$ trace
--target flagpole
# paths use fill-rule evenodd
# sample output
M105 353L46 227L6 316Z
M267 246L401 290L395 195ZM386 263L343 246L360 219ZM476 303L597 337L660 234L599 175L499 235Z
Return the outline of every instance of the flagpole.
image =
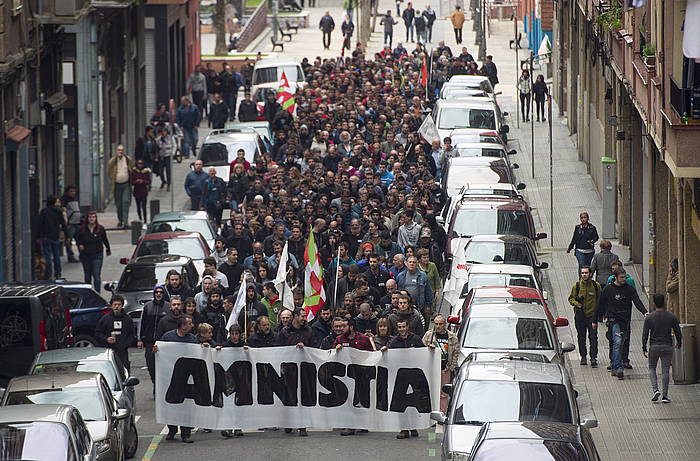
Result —
M334 277L335 278L334 287L333 306L337 311L338 306L336 306L337 299L338 281L338 276L340 264L340 246L338 243L338 252L336 268L336 269Z

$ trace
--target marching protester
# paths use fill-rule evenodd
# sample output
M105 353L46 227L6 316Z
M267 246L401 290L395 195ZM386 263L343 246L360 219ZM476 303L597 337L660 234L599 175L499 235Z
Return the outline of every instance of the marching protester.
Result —
M95 336L102 347L112 348L126 369L130 372L130 364L128 352L128 348L132 345L136 338L136 333L133 321L124 311L124 298L118 295L114 295L110 301L111 311L107 314L102 316L95 327Z
M423 342L427 347L439 349L441 354L441 386L452 382L453 374L458 365L460 350L460 345L456 334L447 329L447 322L444 316L437 314L433 320L434 327L423 335ZM449 396L440 390L440 409L443 413L447 411L448 397Z
M587 355L586 340L587 336L590 349L590 364L593 369L597 367L597 356L598 350L597 329L593 326L596 322L595 313L602 290L601 285L596 281L592 279L592 272L591 268L587 266L583 266L580 271L580 278L574 285L571 290L568 300L574 308L575 327L577 332L579 352L581 357L580 364L587 365Z
M137 347L144 350L147 369L153 385L153 393L155 396L155 357L153 347L156 341L161 338L157 335L157 328L159 323L168 313L171 309L169 301L165 301L165 288L158 284L154 289L153 299L144 304L141 314L139 324L139 330Z
M682 335L678 319L673 313L667 310L664 294L654 294L652 298L655 309L645 318L642 336L642 348L644 355L649 357L649 372L652 390L651 402L657 402L660 396L662 403L671 403L668 395L669 383L669 372L673 355L673 341L671 337L672 331L675 336L676 348L681 349L682 345ZM661 361L662 375L662 392L659 391L656 369L659 360Z
M133 194L136 204L139 220L143 223L148 222L147 215L147 209L148 197L151 187L151 183L152 173L150 169L145 167L144 159L138 159L135 166L131 171L131 182L133 190Z

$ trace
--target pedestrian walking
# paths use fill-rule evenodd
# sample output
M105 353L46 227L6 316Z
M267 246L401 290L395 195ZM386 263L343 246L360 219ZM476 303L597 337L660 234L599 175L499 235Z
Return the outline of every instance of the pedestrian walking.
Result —
M672 258L669 264L669 270L665 285L666 289L667 307L668 311L675 314L679 305L679 267L677 258Z
M343 22L341 25L341 31L343 35L344 40L343 41L343 48L349 50L351 47L351 40L355 27L350 16L346 14Z
M427 38L427 42L432 43L432 32L434 23L437 17L436 12L432 9L430 4L427 4L422 14L422 15L426 22Z
M167 186L167 191L169 191L172 179L171 178L171 162L175 145L170 129L172 128L168 125L164 127L158 127L156 139L160 161L159 176L161 180L160 190Z
M638 295L636 289L626 283L627 272L622 268L618 268L614 274L614 281L603 289L598 304L595 316L597 322L592 324L592 328L597 328L597 323L605 320L611 339L611 349L612 355L611 374L621 380L624 379L624 369L622 353L623 338L628 335L632 305L647 317L648 312Z
M213 94L221 92L221 82L218 74L214 68L213 69L213 65L210 61L206 66L204 73L206 78L207 90L206 100L201 108L202 115L207 117L208 120L210 115L209 110L210 103L213 99Z
M493 61L493 55L487 55L484 63L481 69L481 74L487 76L493 88L499 83L497 67Z
M631 334L630 325L628 324L626 333L623 337L622 350L621 354L623 366L626 369L632 369L629 357L630 340ZM615 278L614 273L619 268L624 268L622 261L617 260L612 263L611 267L613 275L609 277L606 285L612 284ZM636 290L636 281L627 273L625 277L625 283L629 285ZM612 337L608 334L608 339L610 343L610 363L612 363ZM607 370L611 370L611 366L608 366Z
M423 44L427 43L427 23L421 12L418 10L415 11L414 25L416 33L418 43Z
M169 112L168 112L166 104L162 103L158 104L158 108L151 118L150 122L151 126L158 127L162 127L171 122L171 117Z
M589 214L585 211L580 213L580 224L576 224L571 240L567 249L567 253L570 253L572 249L575 249L575 255L578 262L579 270L584 266L590 266L595 253L594 245L599 239L598 233L596 228L589 220Z
M619 260L619 257L611 251L612 247L612 243L608 240L605 239L600 241L599 245L600 251L593 256L591 263L591 270L595 275L595 280L604 288L612 274L612 265L614 262Z
M549 95L548 87L544 79L544 75L540 74L536 77L537 78L532 86L532 91L534 95L534 99L536 104L537 119L538 123L540 120L545 123L546 119L545 104L546 99Z
M79 251L79 257L83 267L85 283L92 283L96 291L100 293L101 287L101 271L103 263L105 248L107 256L111 256L111 247L104 227L99 224L96 211L89 211L87 216L76 235L76 241Z
M677 349L681 349L682 343L682 335L678 319L673 313L667 310L665 303L665 298L663 294L653 294L652 299L656 309L645 318L642 337L642 349L649 362L649 373L652 390L651 402L657 402L660 396L662 403L670 403L668 392L670 378L669 373L673 355L673 343L671 332L675 335ZM661 361L662 377L662 392L659 391L656 369L659 360ZM650 345L647 354L647 343Z
M151 187L152 171L148 168L146 168L143 159L136 160L136 165L131 172L131 183L133 188L132 193L136 202L138 216L142 223L147 223L147 207L148 197Z
M221 221L223 209L223 202L225 191L225 185L223 180L216 175L216 168L212 167L209 170L208 178L204 182L202 192L201 209L206 210L210 219L216 223L216 229L218 230L221 226Z
M324 15L321 19L319 23L319 28L322 32L323 36L323 43L324 49L329 49L331 42L331 34L335 27L335 23L328 10Z
M209 114L209 123L213 129L221 129L225 128L225 125L229 118L230 109L228 105L223 102L221 98L221 94L217 93L213 95L213 99L210 105Z
M116 155L109 160L108 165L108 171L112 185L112 190L117 211L118 221L117 227L122 228L128 228L128 217L131 198L130 173L134 165L132 159L125 154L125 147L120 143L116 148Z
M246 92L250 92L251 87L254 68L254 65L248 57L246 57L243 63L240 68L240 72Z
M154 170L156 166L155 164L158 160L157 153L157 145L154 128L151 126L146 126L143 137L139 137L136 142L134 153L134 161L143 160L147 168Z
M522 118L525 121L530 122L530 109L532 88L529 71L527 69L523 69L520 77L519 77L517 86L519 91L520 103Z
M346 15L351 18L353 17L354 9L354 4L355 0L343 0L343 6L346 11Z
M399 22L393 18L391 14L391 10L387 10L386 15L380 20L380 25L383 25L384 37L384 45L388 45L391 49L393 40L393 28ZM397 1L397 12L398 8L399 3Z
M248 122L257 120L258 116L258 111L256 103L252 101L250 92L245 92L244 99L240 102L238 112L238 118L240 122Z
M197 159L194 163L194 169L187 174L184 186L187 194L190 198L191 204L191 210L199 210L204 187L204 183L208 178L208 174L203 169L203 162Z
M457 5L451 15L450 18L453 28L455 36L456 43L461 45L462 41L462 31L464 23L466 19L461 7Z
M595 315L598 301L602 292L601 285L592 279L591 267L585 266L580 269L580 278L572 287L568 300L574 308L575 327L577 332L579 352L581 357L580 365L587 365L587 353L586 342L587 336L590 349L590 363L592 368L598 368L597 357L598 350L597 329L593 327L593 323L596 323Z
M448 330L445 317L441 315L437 315L434 319L434 327L423 335L423 342L426 346L434 349L436 348L440 349L441 359L440 412L446 413L448 404L449 396L442 391L442 386L451 383L454 371L457 367L459 363L460 347L459 340L456 334Z
M160 339L157 335L157 327L159 323L171 310L171 305L165 298L165 288L161 285L156 285L153 292L153 299L144 304L141 314L139 324L139 332L137 346L140 349L144 349L145 360L149 375L153 384L153 395L155 395L155 353L153 347L156 341Z
M414 21L416 14L411 2L408 2L406 7L403 12L401 16L403 20L406 30L406 42L408 42L410 37L410 41L414 43Z
M39 241L46 264L46 274L49 279L54 278L61 278L62 269L60 260L61 232L65 237L67 230L60 199L52 195L47 197L46 206L39 214L37 225L37 232Z
M75 263L79 261L75 257L75 256L72 246L72 241L79 230L81 225L82 219L79 202L77 196L77 188L73 185L68 185L65 189L61 201L62 206L65 211L66 227L66 233L64 243L69 263Z
M201 109L204 105L205 101L205 97L207 94L207 84L206 77L202 71L202 65L196 65L194 70L190 75L186 83L187 90L192 96L192 103Z
M235 117L238 91L242 83L240 75L232 69L229 64L224 64L224 68L219 77L221 84L221 88L220 90L223 96L223 100L228 109L228 116L232 121Z
M176 112L176 118L178 125L182 128L184 135L183 151L186 156L195 155L198 142L198 128L201 121L201 115L199 107L191 102L189 98L184 95L181 99L181 103Z
M136 339L136 331L131 317L124 312L124 298L118 295L113 295L110 302L111 311L100 318L95 328L95 337L101 346L112 349L119 358L126 369L130 372L130 365L128 349Z

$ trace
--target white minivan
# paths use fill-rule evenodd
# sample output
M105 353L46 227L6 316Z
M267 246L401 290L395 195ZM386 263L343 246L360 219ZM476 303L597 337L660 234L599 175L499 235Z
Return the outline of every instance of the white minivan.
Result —
M503 123L503 117L508 114L501 112L497 104L486 98L468 98L464 99L444 100L438 100L435 107L434 117L436 126L441 139L450 135L453 130L463 128L476 128L496 131L503 139L507 143L506 133L508 133L509 129L508 125Z
M298 60L286 58L281 59L273 58L260 59L255 64L252 80L252 90L253 95L257 89L258 85L280 81L284 72L290 84L295 83L299 86L303 87L306 85L305 74Z

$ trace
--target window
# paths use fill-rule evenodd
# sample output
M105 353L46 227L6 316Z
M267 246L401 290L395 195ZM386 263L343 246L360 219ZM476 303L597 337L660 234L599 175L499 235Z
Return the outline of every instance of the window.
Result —
M63 301L63 290L57 288L47 293L42 294L39 298L43 314L42 318L45 323L47 346L49 350L65 347L66 343L66 330L65 313Z
M76 438L80 440L80 445L84 448L80 449L81 460L83 455L90 453L92 445L92 440L90 435L86 427L82 418L79 413L76 413L77 428L76 433Z
M489 235L512 234L526 236L530 236L528 219L526 211L518 210L490 209L486 210L472 209L464 209L459 211L453 218L452 236L457 237L461 236L470 237L476 235Z
M532 266L534 262L531 259L527 247L521 244L516 244L499 241L475 241L471 240L468 244L465 250L465 256L466 262L471 263L485 264L494 263L529 265Z
M102 400L99 388L95 387L70 387L62 389L19 391L13 392L8 396L7 405L30 404L64 404L74 406L87 421L103 421L106 417L104 406L96 403Z
M463 347L483 349L512 350L554 350L548 326L548 321L544 319L510 317L480 318L470 318L463 341Z
M34 368L31 374L56 373L60 374L78 372L85 372L100 373L108 382L114 391L120 391L119 381L111 362L95 360L81 360L83 361L38 364Z
M198 238L180 238L178 239L157 240L143 241L139 247L138 256L172 254L186 256L195 259L204 259L206 256Z
M72 461L76 459L72 446L68 429L65 425L55 422L32 422L28 423L6 423L0 424L0 460L31 460L54 461Z
M168 226L168 232L172 231L177 232L181 231L186 232L199 232L204 238L209 240L215 238L211 228L207 221L199 219L184 219L177 221L159 221L153 224L151 231L151 233L162 232L161 226Z
M7 347L33 347L32 320L31 313L30 298L2 298L0 301L0 351Z
M116 291L124 291L128 292L139 291L148 291L152 292L154 286L159 283L165 283L167 273L171 266L160 266L156 267L152 266L127 266L122 275Z
M228 156L228 151L226 147L223 143L214 142L212 143L207 143L203 144L200 150L200 154L199 159L202 160L203 164L207 166L224 166L229 163Z

